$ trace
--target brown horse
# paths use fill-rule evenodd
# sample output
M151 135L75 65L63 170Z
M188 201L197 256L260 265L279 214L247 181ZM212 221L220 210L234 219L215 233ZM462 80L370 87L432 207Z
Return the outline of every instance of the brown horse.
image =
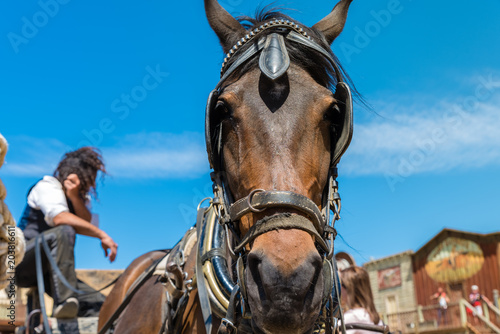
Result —
M329 47L343 29L351 0L340 0L331 13L310 29L277 12L267 12L254 19L245 18L246 25L225 11L216 0L205 0L205 9L209 24L216 33L227 56L224 62L221 81L210 97L207 108L207 147L213 173L215 196L210 207L221 227L220 232L226 244L224 253L218 249L203 254L188 242L182 244L181 259L167 264L167 275L157 275L148 269L164 256L164 252L151 252L138 258L129 266L108 297L101 310L99 328L103 328L126 298L127 305L113 322L114 333L159 333L165 329L175 333L205 333L210 327L215 334L224 315L214 311L208 315L203 301L220 299L219 309L227 312L219 333L229 333L237 327L239 332L272 333L310 333L318 327L319 320L332 315L335 301L332 297L334 271L332 261L334 229L329 222L331 205L334 209L334 219L338 219L339 201L336 191L336 164L350 142L352 119L348 114L351 102L349 88L343 81L345 75ZM218 257L224 259L231 286L222 293L207 291L201 271L206 272L205 262ZM199 232L208 211L203 211L198 222L198 238L208 238ZM170 292L166 293L165 284L170 285ZM215 284L223 285L220 279Z

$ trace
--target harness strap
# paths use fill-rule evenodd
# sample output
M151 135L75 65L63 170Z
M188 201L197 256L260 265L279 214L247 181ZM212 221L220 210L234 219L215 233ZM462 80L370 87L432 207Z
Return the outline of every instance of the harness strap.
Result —
M184 294L179 301L179 303L172 317L173 323L173 328L167 328L167 333L170 334L175 334L180 333L182 332L181 328L183 325L182 320L182 316L184 313L186 309L189 300L189 296L188 294Z
M205 214L205 208L199 208L197 215L197 220L196 224L198 241L197 252L196 273L198 296L200 303L201 308L205 327L207 333L211 333L212 327L212 313L211 309L209 293L206 286L205 281L203 270L203 263L202 263L200 247L203 245L202 239L202 232Z
M207 252L202 256L201 257L201 262L203 265L206 261L210 261L213 258L217 256L224 258L226 257L226 252L221 248L214 248Z
M346 334L346 324L345 324L343 311L340 300L339 281L339 275L337 274L338 275L334 275L334 288L336 293L336 297L338 302L338 307L339 315L341 322L341 330L342 334ZM336 261L333 261L335 271L338 272L338 267L337 269Z
M332 55L318 44L310 39L306 38L294 31L290 31L286 38L291 41L301 44L315 50L320 53L326 58L330 61L335 70L338 82L342 82L341 72L333 58Z
M347 330L364 330L381 333L388 334L389 332L389 326L385 325L380 326L380 325L361 323L349 323L344 325Z
M98 333L99 334L105 334L113 325L116 319L120 316L123 311L128 305L130 301L135 294L142 286L152 275L157 265L164 257L168 255L169 251L168 249L165 255L161 258L154 261L147 270L140 275L136 280L138 282L130 292L126 296L122 302L112 315L107 321Z
M236 285L231 294L230 301L225 318L222 319L221 324L218 330L218 334L237 334L237 326L236 322L237 318L236 313L236 305L238 301L238 297L240 290L238 285Z
M289 191L263 191L259 192L256 192L233 203L229 208L231 221L237 221L246 214L247 214L253 211L266 208L273 207L293 208L300 211L310 217L315 229L319 235L322 235L324 231L324 220L321 212L317 205L312 200L305 196Z
M299 229L307 232L314 236L317 243L327 252L329 249L328 245L317 231L310 220L302 216L285 213L264 218L256 222L249 230L243 239L234 249L235 253L241 252L247 244L253 241L254 239L263 234L273 230L288 229ZM285 220L282 218L284 217L288 218Z
M162 303L163 313L163 318L162 325L158 333L159 334L166 334L167 328L171 319L170 312L170 308L167 301Z

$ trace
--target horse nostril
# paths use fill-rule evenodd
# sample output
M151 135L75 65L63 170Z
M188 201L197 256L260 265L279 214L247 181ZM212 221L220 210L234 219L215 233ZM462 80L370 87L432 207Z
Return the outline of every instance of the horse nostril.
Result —
M247 266L249 271L256 273L259 271L259 267L262 262L263 255L258 252L252 252L247 255Z
M323 260L321 256L317 253L312 253L309 259L310 261L310 263L314 269L321 269L323 266Z
M314 251L300 259L303 261L294 261L288 257L276 258L261 250L254 250L247 255L247 266L245 272L246 294L253 313L266 315L271 318L280 318L283 312L290 312L297 307L308 311L316 310L322 299L324 289L322 271L322 258Z

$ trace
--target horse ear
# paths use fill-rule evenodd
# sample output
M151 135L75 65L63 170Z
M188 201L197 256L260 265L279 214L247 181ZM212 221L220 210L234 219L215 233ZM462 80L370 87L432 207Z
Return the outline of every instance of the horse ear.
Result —
M219 4L217 0L205 0L205 10L208 21L211 27L217 35L225 53L229 51L232 46L236 43L238 39L245 35L246 31L242 25Z
M346 21L348 10L352 0L341 0L334 8L331 13L324 18L312 27L316 29L323 33L326 39L330 45L338 36L339 36L343 29Z

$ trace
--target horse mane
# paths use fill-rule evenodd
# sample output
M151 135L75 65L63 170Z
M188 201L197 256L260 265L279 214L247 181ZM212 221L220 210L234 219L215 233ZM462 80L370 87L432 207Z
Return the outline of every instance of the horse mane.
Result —
M249 31L269 21L280 19L289 20L298 24L320 45L330 53L341 73L338 73L349 86L350 86L354 96L363 105L367 106L363 98L346 72L338 59L331 49L324 36L316 29L310 28L294 19L283 13L284 8L276 7L272 7L269 5L257 10L254 17L246 16L240 16L236 18L248 32ZM335 69L327 59L318 52L299 44L286 41L288 53L292 62L298 65L309 73L313 79L321 85L331 90L337 85L337 75ZM239 77L254 68L258 66L258 57L254 57L238 69L234 74ZM239 57L232 57L225 68L228 68ZM239 50L242 52L250 47L250 43ZM272 31L267 31L263 34L268 34Z

